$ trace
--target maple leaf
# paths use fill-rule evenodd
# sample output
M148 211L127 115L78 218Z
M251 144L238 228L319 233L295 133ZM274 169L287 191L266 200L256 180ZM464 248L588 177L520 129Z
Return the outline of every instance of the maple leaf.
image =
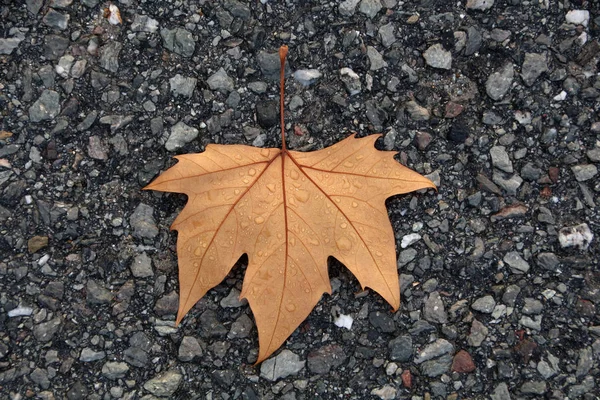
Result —
M380 134L357 138L353 135L332 146L311 153L286 150L284 139L282 149L271 148L267 149L241 145L208 145L203 153L176 156L178 162L144 189L187 194L188 202L170 228L178 231L177 249L179 268L180 298L177 324L200 298L224 279L241 256L247 254L248 264L240 297L248 300L256 321L260 347L257 363L267 358L280 346L308 315L324 293L331 293L327 264L328 257L335 257L351 271L362 286L375 290L397 311L400 300L394 236L385 205L387 197L424 188L436 188L431 181L393 160L395 152L376 150L374 144ZM281 97L283 111L283 89Z

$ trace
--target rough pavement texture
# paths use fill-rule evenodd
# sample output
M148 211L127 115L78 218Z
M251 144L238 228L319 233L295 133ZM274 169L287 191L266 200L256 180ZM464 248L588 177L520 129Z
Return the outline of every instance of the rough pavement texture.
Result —
M0 7L0 394L0 398L101 399L115 398L248 399L459 399L595 399L600 383L600 254L598 236L600 229L600 79L598 75L600 10L596 1L460 0L237 1L233 0L115 1L124 23L112 26L102 13L109 3L96 0L2 1ZM258 344L252 315L246 303L237 301L245 266L244 260L175 327L178 298L176 236L167 229L185 202L183 196L140 191L145 184L174 163L173 155L202 151L209 142L278 146L278 48L282 43L290 46L286 102L289 148L319 150L357 131L362 135L383 132L380 148L399 151L398 160L439 183L439 190L400 196L386 202L397 239L403 297L400 310L394 314L375 292L363 292L345 268L332 260L333 296L326 296L271 361L254 367ZM353 319L350 330L333 324L340 314Z

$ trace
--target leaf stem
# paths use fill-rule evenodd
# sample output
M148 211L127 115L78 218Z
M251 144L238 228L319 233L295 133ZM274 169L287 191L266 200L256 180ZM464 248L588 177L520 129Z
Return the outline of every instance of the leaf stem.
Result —
M284 113L284 96L285 74L285 61L288 50L288 46L282 45L279 50L280 62L281 69L280 72L280 120L281 130L282 150L283 152L287 152L285 136Z

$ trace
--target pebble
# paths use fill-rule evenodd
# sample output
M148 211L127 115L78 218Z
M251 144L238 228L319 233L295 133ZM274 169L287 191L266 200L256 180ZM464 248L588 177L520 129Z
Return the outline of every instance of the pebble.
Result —
M168 139L165 144L165 148L169 151L176 151L197 138L199 134L199 130L193 127L189 126L182 121L180 121L171 128L171 132Z
M403 335L395 338L388 342L389 356L390 360L402 362L408 362L412 358L413 354L413 346L412 337L408 335Z
M307 367L310 372L316 374L326 374L343 364L346 361L347 357L342 347L336 344L329 344L312 351L307 355Z
M381 43L385 48L389 48L395 41L396 43L396 38L394 32L395 28L392 22L386 24L379 27L378 32Z
M414 360L414 364L420 364L431 359L439 357L443 355L449 354L454 352L454 347L451 343L444 339L439 338L434 342L426 346L417 356Z
M44 248L48 246L49 240L50 239L46 236L34 236L29 239L27 245L29 254L33 254Z
M110 42L100 48L99 52L100 56L99 63L101 67L113 73L117 73L119 68L119 55L123 46L121 42Z
M489 76L487 80L485 85L487 95L495 101L499 100L506 95L512 84L514 76L514 69L512 63L509 62L500 69Z
M203 349L199 341L195 337L191 336L184 336L179 347L178 352L178 358L180 361L187 362L193 361L194 359L203 355Z
M585 223L577 225L568 227L560 228L558 237L561 248L572 247L577 247L582 250L584 250L588 248L594 237L594 236L588 225Z
M195 42L191 34L188 30L180 28L170 29L163 28L160 32L165 48L184 57L190 57L194 54L195 48Z
M430 377L435 377L440 376L444 374L450 370L452 364L453 358L450 354L447 354L435 359L423 362L419 368L423 375Z
M140 32L155 33L158 29L159 25L158 21L146 15L135 14L131 26L131 30L134 32Z
M192 95L197 83L197 79L190 77L185 77L180 74L177 74L169 80L171 91L175 96L181 96L190 98ZM212 90L218 90L217 88Z
M526 316L522 316L519 321L520 325L533 330L540 331L541 329L542 320L542 316L541 315L537 315L533 317Z
M588 26L590 15L588 10L571 10L566 13L565 19L567 23L578 25Z
M487 336L489 331L488 328L479 321L477 319L473 319L471 326L470 332L467 338L467 342L470 346L477 347L481 346L482 342L484 341Z
M99 351L97 352L92 349L88 347L86 347L81 350L79 360L83 362L91 362L101 360L105 358L107 354L103 351Z
M140 203L136 208L130 218L130 224L134 231L132 236L143 239L145 238L152 239L158 235L158 228L153 216L154 208L144 203Z
M265 93L268 87L267 83L260 81L254 81L256 82L251 82L247 85L249 89L255 93L260 94Z
M544 252L537 255L537 264L543 268L547 270L554 271L554 272L558 271L559 265L560 265L560 261L557 256L553 253L548 252Z
M387 62L384 61L382 56L375 48L371 46L367 46L367 55L369 59L370 63L370 71L374 71L378 70L387 66Z
M468 352L464 350L460 350L460 351L456 353L453 359L451 370L457 372L462 373L466 373L473 372L476 368L475 364L471 356Z
M506 253L502 260L509 265L513 273L520 274L524 274L528 272L530 268L529 263L522 258L517 251L513 251Z
M102 284L95 280L89 280L86 286L86 301L90 304L108 304L113 300L113 296L110 290L106 289Z
M262 363L260 369L260 376L263 378L273 382L286 377L297 374L299 372L304 368L306 361L300 361L300 357L289 350L283 349L277 356L269 358Z
M361 0L347 0L343 1L339 4L338 9L339 13L343 16L350 16L354 15L356 7Z
M129 370L129 366L123 362L107 361L102 367L102 374L106 379L114 380L124 378Z
M137 278L145 278L155 276L152 267L152 261L150 257L144 252L140 253L142 254L137 255L131 265L131 271L133 276Z
M16 317L27 316L31 315L33 313L33 309L30 307L19 306L15 308L14 308L7 312L8 317L12 318Z
M63 14L51 8L50 8L46 14L43 19L44 24L48 25L49 27L54 28L59 30L63 30L67 29L70 16L69 14Z
M371 390L370 394L379 398L383 400L392 400L396 398L397 390L394 386L390 385L384 385L383 387L377 388Z
M578 182L583 182L591 179L595 177L598 173L597 167L593 164L580 164L582 165L577 165L570 167L575 177Z
M489 9L493 6L494 2L494 0L467 0L466 4L466 8L469 9L473 10L484 11Z
M316 82L323 75L320 71L316 69L301 69L297 70L293 73L293 77L300 83L305 86L308 86Z
M524 301L525 303L522 309L522 312L529 315L534 314L540 314L543 310L543 305L539 300L531 298L525 298Z
M145 382L143 386L145 390L151 393L156 396L161 397L169 397L173 395L177 390L182 382L183 378L182 374L175 370L169 370L164 372Z
M218 71L213 74L207 79L207 83L211 90L215 90L226 94L234 89L234 80L230 77L222 66Z
M447 139L455 143L460 144L465 143L469 135L470 131L468 125L463 121L457 118L453 123L447 136Z
M435 323L446 324L448 321L448 316L439 292L433 291L428 297L425 301L423 308L423 316L427 321Z
M379 11L383 8L380 0L361 0L359 7L359 11L366 16L371 19L375 17Z
M380 312L381 311L377 311L369 313L369 321L372 325L380 330L385 333L393 333L396 329L395 324L393 320L389 314Z
M420 106L415 100L409 100L405 105L406 109L410 116L412 120L417 121L424 121L430 119L430 113L427 108Z
M494 299L491 295L488 295L477 299L471 306L472 309L479 312L488 314L492 313L493 310L496 305L496 303Z
M252 329L254 325L251 319L246 314L242 314L232 323L231 328L228 334L229 339L241 338L245 338L249 336Z
M256 57L258 65L262 73L266 79L270 80L274 80L278 81L280 76L280 72L281 66L278 52L270 53L264 51L260 51ZM285 74L287 77L290 73L289 61L285 66Z
M523 183L523 179L519 175L515 174L507 177L502 173L495 170L492 177L493 182L506 191L507 195L514 196L517 194L517 190L521 185Z
M546 382L542 381L528 381L523 384L520 389L521 393L526 394L543 395L547 390L547 386Z
M509 156L504 146L493 146L490 150L490 154L493 166L499 169L509 173L513 173L513 166Z
M539 76L543 73L548 71L547 58L545 53L537 54L539 53L526 53L525 58L523 64L521 68L521 74L523 81L527 86L531 86Z
M23 40L23 38L18 38L15 37L11 38L0 38L0 54L10 55L19 45Z
M38 324L34 326L33 330L34 336L38 342L48 342L52 340L54 336L58 331L61 326L62 326L63 322L62 317L58 316L47 322Z
M234 288L232 288L227 296L220 301L220 306L224 308L236 308L244 306L248 304L247 299L240 299L240 291Z
M361 92L362 88L362 83L361 85L360 77L350 68L345 67L340 69L341 80L344 84L349 95L353 96Z
M259 125L264 128L270 128L279 125L279 102L272 100L268 101L262 101L256 103L256 119Z
M494 400L511 400L512 398L509 391L508 386L506 383L502 382L503 383L499 383L495 388L494 391L491 395L491 399Z
M32 122L37 122L54 119L61 112L60 99L60 95L55 91L46 89L41 94L34 104L29 109L29 117Z
M108 150L101 140L99 136L91 135L88 140L88 145L87 149L89 157L98 160L108 160Z
M451 69L452 59L451 52L445 50L440 43L431 46L423 53L423 57L424 57L427 64L432 67L447 70Z
M414 233L410 233L412 234L404 235L401 242L401 248L406 248L417 242L422 238L420 234Z

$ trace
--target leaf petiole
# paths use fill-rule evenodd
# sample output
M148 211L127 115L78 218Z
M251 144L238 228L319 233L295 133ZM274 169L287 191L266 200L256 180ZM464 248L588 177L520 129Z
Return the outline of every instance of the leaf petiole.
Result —
M287 152L285 137L284 112L284 96L285 74L285 61L288 50L288 46L282 45L279 50L280 62L281 67L280 74L280 120L281 128L282 150L283 152Z

